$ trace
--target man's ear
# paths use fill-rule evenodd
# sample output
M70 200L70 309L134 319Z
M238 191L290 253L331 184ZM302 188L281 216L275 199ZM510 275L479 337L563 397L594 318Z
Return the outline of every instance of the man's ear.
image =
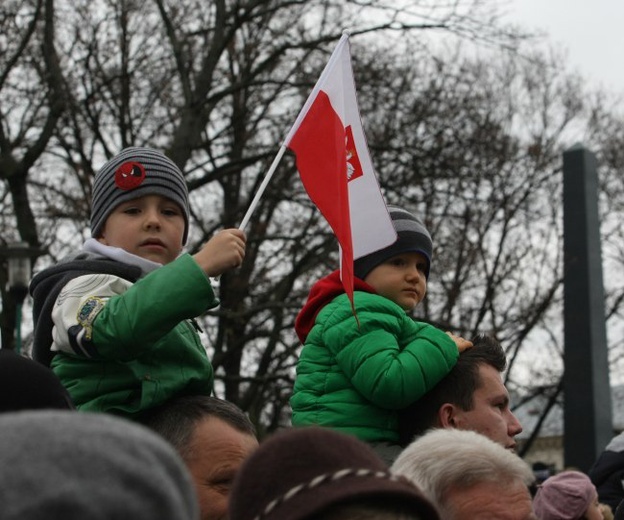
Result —
M457 410L456 406L450 403L445 403L438 409L437 419L440 427L445 428L456 428L456 420Z

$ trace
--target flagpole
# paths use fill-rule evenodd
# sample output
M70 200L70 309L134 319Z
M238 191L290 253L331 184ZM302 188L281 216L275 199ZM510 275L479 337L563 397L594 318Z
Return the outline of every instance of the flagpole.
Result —
M267 173L256 193L239 227L239 230L244 230L264 191L274 173L286 150L286 145L282 144Z
M348 44L348 40L350 35L348 31L343 31L341 38L333 52L320 77L309 96L279 150L271 166L253 199L239 227L240 230L244 230L248 223L261 197L283 156L290 141L297 130L308 111L320 89L323 82L331 70L340 53L342 46Z

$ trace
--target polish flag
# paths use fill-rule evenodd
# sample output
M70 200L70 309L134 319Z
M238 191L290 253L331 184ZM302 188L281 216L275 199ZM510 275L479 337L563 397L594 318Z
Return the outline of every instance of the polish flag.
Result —
M296 155L296 165L307 193L330 225L340 245L341 253L341 280L346 292L353 304L353 260L388 246L396 241L397 236L376 178L360 117L351 62L348 34L344 33L313 90L284 142Z

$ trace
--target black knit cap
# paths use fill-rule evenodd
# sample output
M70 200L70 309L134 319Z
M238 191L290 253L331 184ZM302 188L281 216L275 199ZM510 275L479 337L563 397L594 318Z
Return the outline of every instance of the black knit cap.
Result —
M182 172L174 162L159 151L143 147L131 147L123 150L106 163L95 176L91 214L91 235L95 238L99 237L106 220L112 211L121 203L147 195L161 195L168 198L178 204L182 210L185 223L183 238L183 245L188 239L189 212L188 189Z
M0 349L0 413L15 411L47 409L62 409L71 410L75 408L69 394L52 370L31 359L24 357L12 350L6 349Z
M388 210L398 237L394 243L387 247L358 259L354 263L354 275L363 280L377 266L396 255L409 252L420 252L428 259L425 274L428 279L430 269L433 245L430 234L420 219L406 210L396 206L388 205Z
M439 520L438 515L434 507L413 484L401 477L390 474L387 466L368 445L354 437L325 428L313 426L283 430L271 436L245 461L237 474L229 497L229 520L297 520L312 519L333 505L378 499L383 503L399 504L418 515L423 520Z

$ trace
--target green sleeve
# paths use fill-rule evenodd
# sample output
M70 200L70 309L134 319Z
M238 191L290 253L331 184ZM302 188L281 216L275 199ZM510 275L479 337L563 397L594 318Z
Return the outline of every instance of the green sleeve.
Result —
M361 394L376 405L388 409L400 409L416 401L440 381L457 362L458 350L453 340L445 333L430 325L414 321L404 313L400 307L382 297L368 295L366 300L373 300L367 305L361 305L358 314L359 326L355 323L355 318L347 312L338 313L335 320L329 320L324 332L324 342L333 353L341 370Z
M192 257L186 253L171 263L157 269L138 281L122 294L110 298L93 322L93 342L101 356L110 359L128 360L137 357L146 348L164 336L183 320L193 318L218 304L209 280Z

